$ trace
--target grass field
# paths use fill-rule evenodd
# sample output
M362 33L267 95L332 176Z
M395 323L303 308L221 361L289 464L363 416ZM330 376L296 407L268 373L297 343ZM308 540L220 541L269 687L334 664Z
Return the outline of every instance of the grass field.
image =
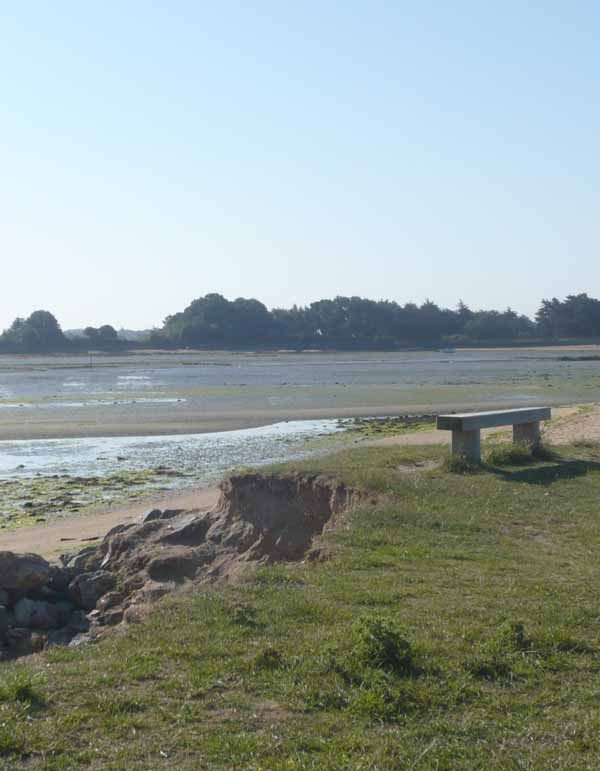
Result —
M597 769L600 765L600 446L586 443L561 449L560 455L542 462L506 454L499 459L524 465L486 466L474 473L451 473L443 463L447 450L441 447L367 447L293 464L294 469L325 472L382 494L379 506L354 510L343 527L326 537L333 555L328 561L263 568L246 584L173 597L159 604L147 621L84 649L56 649L36 658L0 665L0 768L213 769Z

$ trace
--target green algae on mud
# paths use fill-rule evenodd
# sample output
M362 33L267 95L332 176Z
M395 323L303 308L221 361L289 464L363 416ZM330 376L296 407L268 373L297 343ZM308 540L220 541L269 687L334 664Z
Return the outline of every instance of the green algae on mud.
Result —
M0 529L10 530L74 516L97 506L135 501L150 494L172 489L174 478L190 477L187 473L164 468L153 470L125 471L99 476L87 476L53 475L0 481Z
M424 431L432 431L435 427L435 415L427 414L425 415L409 415L390 417L355 418L338 421L339 427L349 434L369 438L380 438Z

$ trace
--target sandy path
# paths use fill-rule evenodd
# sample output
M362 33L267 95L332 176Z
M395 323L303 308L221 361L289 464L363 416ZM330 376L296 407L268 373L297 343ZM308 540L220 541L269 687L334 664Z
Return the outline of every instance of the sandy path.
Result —
M76 551L99 540L114 526L131 522L138 518L145 512L153 508L209 509L216 503L219 493L218 488L196 488L166 497L93 510L87 513L43 525L28 527L0 534L0 549L16 552L31 552L39 554L54 562L61 553Z

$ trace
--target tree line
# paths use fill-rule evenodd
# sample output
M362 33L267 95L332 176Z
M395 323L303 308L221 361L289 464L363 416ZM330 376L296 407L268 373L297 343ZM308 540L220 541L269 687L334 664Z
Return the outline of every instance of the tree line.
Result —
M219 294L211 293L192 301L185 309L166 318L161 328L150 331L146 339L133 343L120 339L113 326L86 327L81 337L71 338L64 334L56 318L49 311L37 310L27 318L18 318L0 336L0 352L61 352L91 350L122 350L129 347L188 348L242 348L391 349L485 343L500 344L600 338L600 301L585 294L570 295L562 301L556 298L542 300L534 320L512 310L472 310L461 301L455 309L442 308L429 300L420 305L409 303L402 305L392 301L375 301L358 297L340 297L319 300L308 305L269 309L257 299L240 298L230 301Z

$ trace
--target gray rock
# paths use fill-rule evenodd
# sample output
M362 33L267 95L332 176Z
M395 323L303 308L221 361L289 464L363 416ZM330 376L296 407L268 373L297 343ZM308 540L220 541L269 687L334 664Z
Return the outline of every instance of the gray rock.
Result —
M69 596L76 606L88 610L92 610L100 597L113 589L116 583L115 578L111 572L100 570L92 572L83 573L76 577L69 585Z
M76 610L71 613L68 623L68 627L77 633L83 633L88 631L90 627L90 624L83 610Z
M5 606L0 606L0 641L5 640L9 627L10 615Z
M121 533L135 526L132 522L131 524L120 524L114 527L108 531L104 537L103 541L105 542L109 539L114 535Z
M9 655L13 657L25 656L42 650L46 640L46 636L23 628L13 628L9 630L7 639Z
M56 603L56 607L58 614L58 625L59 627L67 625L72 614L75 609L73 604L68 601L60 601Z
M184 511L183 509L168 509L164 510L154 509L142 515L138 521L141 524L152 521L170 519L176 517Z
M45 647L47 649L56 646L63 646L68 645L77 633L76 631L67 627L63 627L59 629L51 631L48 635Z
M70 568L66 567L60 568L56 566L52 566L52 572L47 583L47 588L53 592L64 595L67 592L69 583L82 571L75 568Z
M22 598L15 604L14 609L15 623L17 627L27 628L31 628L30 622L33 615L33 609L36 602L28 598Z
M98 621L99 624L109 626L113 626L119 624L123 619L124 612L122 608L115 608L104 611Z
M87 546L79 552L75 554L71 554L61 555L60 559L64 567L72 569L78 572L94 570L99 566L103 556L99 551L97 546Z
M17 626L26 628L44 630L54 629L60 626L60 614L58 608L54 604L39 600L32 600L28 598L21 598L14 606L15 619Z
M158 509L153 509L141 515L142 516L137 520L140 524L161 519L163 514L162 510Z
M86 633L82 633L76 635L69 643L69 647L73 648L90 643L94 641L94 637L91 635Z
M6 592L13 601L41 588L47 581L51 573L51 567L47 561L38 555L32 554L17 554L3 550L0 554L0 589Z
M103 612L120 604L126 599L126 594L122 591L110 591L104 595L98 600L97 607L99 610Z

